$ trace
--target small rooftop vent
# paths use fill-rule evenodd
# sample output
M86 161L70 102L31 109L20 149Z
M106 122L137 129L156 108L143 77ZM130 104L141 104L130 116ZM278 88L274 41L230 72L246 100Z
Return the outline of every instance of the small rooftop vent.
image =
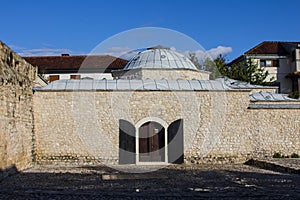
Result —
M156 49L168 49L169 51L170 48L160 45L158 45L151 47L147 48L147 50Z

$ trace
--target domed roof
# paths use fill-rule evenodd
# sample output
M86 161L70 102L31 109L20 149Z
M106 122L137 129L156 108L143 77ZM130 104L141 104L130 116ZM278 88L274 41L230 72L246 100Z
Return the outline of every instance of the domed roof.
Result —
M140 52L130 60L124 68L124 70L136 69L140 68L155 69L190 69L197 70L196 66L185 56L184 55L179 53L172 49L160 46L157 46L149 48L147 50Z

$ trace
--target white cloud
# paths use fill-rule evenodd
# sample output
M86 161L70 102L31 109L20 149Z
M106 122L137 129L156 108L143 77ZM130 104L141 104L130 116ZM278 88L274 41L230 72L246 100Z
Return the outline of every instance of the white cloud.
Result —
M132 58L134 56L139 52L144 50L146 49L132 49L128 47L112 47L108 49L107 50L104 54L105 54L113 56L122 58L128 60Z
M69 54L74 53L72 50L68 49L50 48L45 48L29 49L22 47L14 45L9 45L10 49L11 48L17 53L22 56L49 56L65 54Z
M22 56L49 56L65 54L71 54L72 52L71 50L67 49L59 49L45 48L42 48L38 49L27 49L20 51L22 52L17 52Z
M233 51L231 47L222 46L218 46L218 47L207 50L200 50L192 51L188 51L182 52L185 54L183 55L189 56L190 53L195 53L196 56L199 62L205 62L203 61L207 58L211 58L212 60L216 59L219 55L223 55L224 56Z
M112 47L106 50L108 51L104 54L106 54L118 57L123 55L127 53L132 50L133 49L131 49L128 47Z
M169 48L172 49L170 50L176 51L176 48L173 46Z
M223 55L223 56L227 55L227 54L232 52L232 48L231 47L219 46L217 48L213 48L207 51L207 52L211 57L213 59L217 58L219 55Z
M218 57L221 53L224 56L233 51L231 47L222 46L218 46L218 47L207 50L202 50L190 51L180 52L187 56L189 56L189 53L195 53L196 57L198 58L199 62L204 62L205 59L208 58L214 59ZM128 60L138 53L140 51L145 50L143 49L138 49L134 50L128 47L112 47L108 49L107 49L105 53L103 54L106 54L114 56L123 58ZM171 50L176 50L176 48L174 47L170 47Z
M29 49L22 47L14 45L9 45L15 52L22 56L46 56L66 54L86 54L83 52L75 52L69 49L57 48L45 48ZM195 53L196 57L198 58L199 62L203 61L207 58L215 59L216 58L221 54L224 56L233 51L231 47L222 46L218 46L218 47L207 50L202 50L190 51L180 52L187 56L191 53ZM107 50L104 54L110 55L123 58L128 60L138 53L139 51L146 50L144 49L137 49L135 50L128 47L112 47L108 49ZM177 49L175 47L171 47L172 51Z

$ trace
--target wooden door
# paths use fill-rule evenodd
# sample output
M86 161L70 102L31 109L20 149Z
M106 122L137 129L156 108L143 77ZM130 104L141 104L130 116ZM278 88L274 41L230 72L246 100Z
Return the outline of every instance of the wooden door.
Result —
M148 122L144 124L139 128L139 161L142 162L164 162L165 160L165 151L163 147L164 147L165 140L164 136L165 134L165 130L163 126L156 122Z

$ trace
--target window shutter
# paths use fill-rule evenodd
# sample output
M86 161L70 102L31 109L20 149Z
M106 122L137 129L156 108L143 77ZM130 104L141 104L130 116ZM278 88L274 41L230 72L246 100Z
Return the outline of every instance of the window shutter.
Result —
M179 119L170 124L170 125L167 132L168 134L168 161L169 163L173 163L180 164L184 162L184 149L183 130L183 119Z
M59 80L59 75L50 75L49 78L49 82L53 82L54 81Z
M136 160L136 153L135 134L135 127L129 122L125 120L119 120L119 164L135 164Z

